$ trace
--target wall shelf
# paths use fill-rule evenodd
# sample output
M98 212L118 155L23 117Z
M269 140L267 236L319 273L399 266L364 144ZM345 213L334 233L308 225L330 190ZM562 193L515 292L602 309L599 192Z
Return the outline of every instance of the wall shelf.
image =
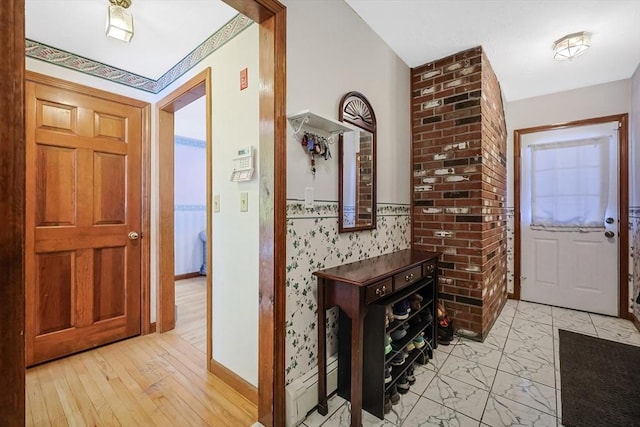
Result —
M308 110L305 110L299 113L289 115L287 118L293 129L293 133L297 137L305 132L321 136L326 138L331 142L335 142L335 137L344 132L352 131L352 128L340 122L320 116Z

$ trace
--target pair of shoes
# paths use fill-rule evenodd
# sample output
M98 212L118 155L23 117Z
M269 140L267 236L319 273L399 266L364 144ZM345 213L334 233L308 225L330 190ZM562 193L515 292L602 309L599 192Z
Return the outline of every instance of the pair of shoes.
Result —
M386 314L385 324L388 329L389 325L392 325L395 320L392 305L387 305L385 308L385 316Z
M404 394L408 393L410 388L410 386L409 381L408 381L406 372L402 374L401 375L396 382L397 388L399 393Z
M389 354L392 350L392 346L391 344L392 340L390 336L389 335L385 335L385 355Z
M439 344L445 345L449 345L453 338L454 332L453 323L446 312L443 305L439 302L437 309L438 322L437 327L437 339Z
M391 340L396 341L400 340L405 337L407 333L406 329L405 329L401 326L391 332Z
M416 348L412 340L411 343L410 341L406 347L407 352L411 352Z
M397 404L400 400L400 395L398 392L397 386L394 384L395 385L391 386L388 392L390 397L390 400L393 405Z
M392 404L391 402L389 392L385 393L384 405L383 408L384 414L388 414L391 412L392 408Z
M384 383L387 384L391 382L392 380L391 370L390 367L386 367L385 369L384 378Z
M420 310L421 306L421 302L423 301L423 297L419 294L415 293L408 297L410 309L414 311L414 312Z
M393 305L393 315L396 320L405 320L409 317L409 313L411 310L409 306L409 302L407 298L405 298L398 302Z

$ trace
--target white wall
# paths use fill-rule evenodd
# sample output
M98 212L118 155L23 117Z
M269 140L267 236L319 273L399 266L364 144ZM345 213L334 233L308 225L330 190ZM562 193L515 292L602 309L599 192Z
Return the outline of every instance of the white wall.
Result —
M287 8L287 114L294 114L307 109L317 114L337 121L340 98L350 91L358 91L364 94L371 103L377 119L377 194L379 203L409 203L410 114L410 72L407 66L361 19L344 1L295 1L289 0L284 2ZM308 155L292 136L291 127L288 127L287 176L287 198L304 199L304 187L313 187L316 200L338 200L338 152L337 143L331 147L333 158L329 160L316 159L316 177L311 174Z

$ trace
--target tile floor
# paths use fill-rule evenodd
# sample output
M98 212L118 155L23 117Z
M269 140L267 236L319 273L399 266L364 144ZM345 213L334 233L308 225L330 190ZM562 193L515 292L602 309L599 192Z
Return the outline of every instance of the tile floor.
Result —
M538 304L509 300L484 343L459 338L447 346L439 346L433 359L425 366L416 368L416 382L383 421L364 411L363 426L461 426L561 426L561 382L559 369L558 330L564 329L640 346L640 334L630 321ZM329 402L329 414L324 417L313 411L303 422L306 427L350 426L350 406L344 399L334 395Z

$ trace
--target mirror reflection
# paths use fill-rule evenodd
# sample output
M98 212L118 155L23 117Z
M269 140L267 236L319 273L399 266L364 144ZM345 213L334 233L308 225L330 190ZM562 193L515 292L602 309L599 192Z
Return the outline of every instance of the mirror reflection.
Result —
M376 228L376 214L375 210L376 202L375 159L376 125L375 116L367 99L361 94L357 92L350 92L342 99L340 109L340 120L356 126L353 131L344 133L340 138L339 177L339 226L340 232L345 232L359 230L367 230Z

